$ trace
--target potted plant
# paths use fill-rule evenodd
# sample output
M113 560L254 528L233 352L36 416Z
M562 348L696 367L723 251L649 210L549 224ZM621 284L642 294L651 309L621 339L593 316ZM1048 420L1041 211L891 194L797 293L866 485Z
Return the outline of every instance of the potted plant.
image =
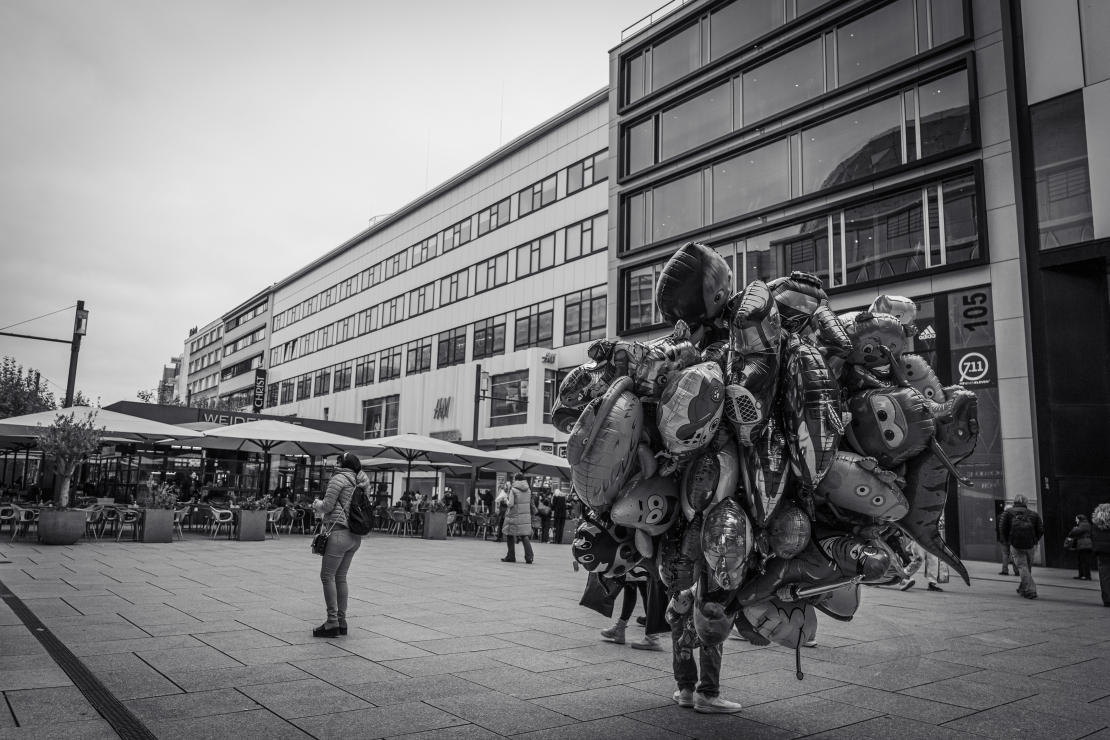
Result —
M68 509L71 479L78 463L84 458L99 449L103 427L97 429L95 425L96 411L80 419L76 413L58 414L53 424L43 428L42 432L35 435L36 441L44 456L50 463L57 480L54 501L54 508L41 510L39 521L40 540L45 544L60 545L71 545L77 542L85 532L86 511Z
M239 524L237 532L237 539L241 541L261 541L265 539L266 523L268 512L272 499L270 494L256 499L244 500L239 515Z
M158 483L152 478L147 481L138 498L139 505L144 507L140 540L145 543L172 543L174 510L177 498L177 489L168 483Z
M430 505L429 509L424 514L423 539L445 540L447 536L447 521L448 515L446 506L438 502Z

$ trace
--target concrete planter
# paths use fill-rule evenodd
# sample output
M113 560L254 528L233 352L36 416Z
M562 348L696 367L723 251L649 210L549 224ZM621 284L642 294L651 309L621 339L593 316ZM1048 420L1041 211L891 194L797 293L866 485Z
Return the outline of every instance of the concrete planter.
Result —
M172 543L174 510L165 509L145 509L143 513L143 521L141 531L141 541L145 543Z
M263 510L257 511L248 511L244 510L239 513L239 525L236 539L243 541L263 541L265 538L267 512Z
M45 509L40 512L38 528L41 543L49 545L73 545L84 535L86 522L86 513L82 511L60 511Z
M426 512L424 526L423 535L423 539L445 540L447 536L447 512Z

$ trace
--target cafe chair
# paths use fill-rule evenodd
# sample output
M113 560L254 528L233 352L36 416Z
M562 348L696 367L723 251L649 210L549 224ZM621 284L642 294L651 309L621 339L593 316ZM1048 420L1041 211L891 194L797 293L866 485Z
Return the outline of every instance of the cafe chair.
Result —
M287 533L291 534L294 527L299 527L301 534L306 534L306 529L305 527L307 519L305 510L297 508L292 510L290 515L290 519L287 525Z
M268 533L272 535L272 538L280 539L279 528L279 519L284 509L279 508L277 509L268 510L267 515L267 522L266 526Z
M86 525L84 538L94 540L98 539L97 530L102 514L103 507L92 506L81 510L85 512L86 518Z
M106 506L103 510L98 525L98 534L103 537L107 529L107 536L111 537L115 533L119 527L119 510L113 506Z
M7 505L3 506L0 506L0 531L2 531L4 524L7 523L14 534L16 518L16 512L13 506Z
M212 540L218 535L221 527L226 524L228 528L229 537L233 526L234 516L232 510L221 510L211 506L210 511L212 516L211 523L213 526L213 531Z
M402 536L412 536L412 514L402 509L395 509L390 511L390 517L393 523L390 532Z
M140 511L132 509L118 510L118 516L119 530L116 537L117 543L123 535L125 526L131 526L132 539L137 539L139 529Z
M179 510L174 510L173 525L173 531L178 535L180 540L184 541L183 526L186 517L190 512L190 507L186 507Z
M30 527L35 526L37 531L38 511L36 510L23 508L13 504L12 508L16 514L13 523L13 533L11 542L21 535L27 537Z
M491 521L491 517L488 515L476 515L475 520L476 526L474 536L476 539L480 534L485 541L488 537Z
M447 513L447 535L450 536L453 530L455 535L459 535L459 524L457 512L452 511Z

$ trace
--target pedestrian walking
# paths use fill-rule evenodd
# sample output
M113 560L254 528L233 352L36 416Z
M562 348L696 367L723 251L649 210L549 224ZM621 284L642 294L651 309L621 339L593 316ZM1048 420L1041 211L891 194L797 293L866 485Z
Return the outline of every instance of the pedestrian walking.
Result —
M626 644L626 631L628 623L637 605L637 594L641 598L646 612L648 600L647 591L647 579L650 575L641 568L634 568L623 579L623 598L621 612L617 622L611 627L601 631L601 636L605 639L621 645ZM663 649L657 635L645 635L642 640L631 644L632 648L642 650L659 651Z
M563 544L563 536L568 510L566 497L561 490L555 492L552 502L552 516L554 524L554 540L555 544Z
M1009 510L1012 506L1004 509L1003 513L999 515L996 525L996 538L1001 547L1002 555L1002 567L999 575L1010 576L1009 569L1011 564L1010 549L1009 543L1004 538L1002 528L1002 522L1005 516L1005 512ZM1016 576L1017 569L1015 565L1014 570Z
M1092 527L1091 531L1092 547L1097 559L1097 564L1100 580L1101 594L1104 606L1110 607L1110 503L1104 503L1097 506L1092 516Z
M1020 494L1015 497L1013 506L1003 513L1001 524L1005 540L1010 544L1011 558L1021 578L1017 593L1028 599L1038 598L1036 586L1032 576L1034 550L1044 534L1044 527L1039 515L1029 509L1026 496Z
M349 531L347 513L357 486L369 491L370 481L362 469L358 457L347 451L338 459L337 470L330 480L324 498L313 502L314 511L323 517L322 531L330 532L321 565L321 577L327 614L326 622L313 630L313 637L333 638L347 633L348 582L347 574L355 553L360 548L362 537Z
M1071 549L1075 551L1078 563L1078 575L1072 578L1079 580L1092 580L1091 571L1091 561L1093 550L1091 525L1086 516L1081 514L1076 517L1076 525L1069 534L1065 542L1066 549Z
M505 521L508 509L508 500L509 490L508 486L504 486L499 489L495 502L497 514L497 529L495 542L499 543L503 541L504 529Z
M502 558L502 562L516 562L515 549L515 542L518 538L523 546L526 564L532 564L534 557L531 541L532 527L532 518L535 509L529 484L522 474L517 473L509 490L506 502L507 509L504 519L504 534L508 549L506 557Z
M542 543L549 543L549 532L552 510L550 505L549 498L546 496L542 497L537 507L537 511L540 522L540 538Z

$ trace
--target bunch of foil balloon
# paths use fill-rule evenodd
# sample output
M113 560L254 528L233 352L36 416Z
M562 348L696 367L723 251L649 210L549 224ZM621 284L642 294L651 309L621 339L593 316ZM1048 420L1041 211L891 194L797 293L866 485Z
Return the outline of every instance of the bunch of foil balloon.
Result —
M571 371L561 384L552 412L555 425L570 435L567 446L574 490L588 509L571 548L577 563L602 578L619 578L638 567L663 583L670 598L665 618L673 626L682 623L684 642L721 644L734 628L751 642L797 647L814 635L818 610L838 620L850 620L860 605L860 586L894 584L906 578L912 544L948 564L970 585L966 569L944 542L939 528L949 490L961 478L955 466L973 452L978 436L976 396L959 385L944 387L923 357L909 351L915 333L916 304L900 296L879 296L866 311L835 315L819 278L802 271L767 282L755 281L733 295L730 265L714 249L693 242L680 248L666 264L657 283L656 307L673 332L655 341L598 340L588 349L591 361Z

